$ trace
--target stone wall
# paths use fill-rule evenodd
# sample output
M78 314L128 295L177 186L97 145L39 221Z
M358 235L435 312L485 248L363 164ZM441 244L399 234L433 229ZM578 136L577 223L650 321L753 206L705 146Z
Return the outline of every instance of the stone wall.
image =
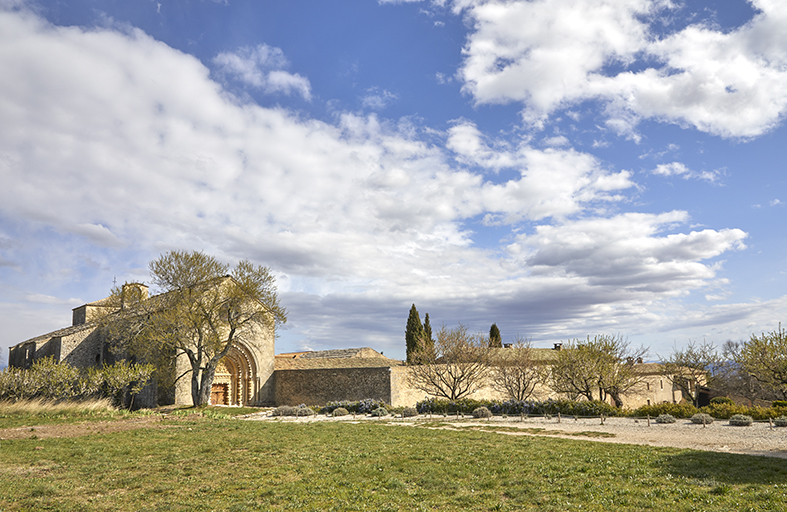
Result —
M296 405L304 403L310 405L323 405L328 402L346 400L355 401L369 398L391 403L392 374L390 366L377 368L347 368L292 370L275 370L274 375L275 405Z

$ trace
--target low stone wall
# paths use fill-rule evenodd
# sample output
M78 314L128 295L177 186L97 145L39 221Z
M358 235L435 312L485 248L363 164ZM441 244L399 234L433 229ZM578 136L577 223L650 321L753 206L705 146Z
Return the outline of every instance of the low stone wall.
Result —
M328 402L346 400L355 401L369 398L391 403L391 368L387 367L377 368L346 368L326 369L276 370L274 374L274 389L276 405L323 405Z

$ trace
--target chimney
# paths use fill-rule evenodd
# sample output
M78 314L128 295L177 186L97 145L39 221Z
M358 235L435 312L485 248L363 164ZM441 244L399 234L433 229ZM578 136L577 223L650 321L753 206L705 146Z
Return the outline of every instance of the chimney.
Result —
M558 351L562 349L562 343L554 343L553 350L554 350Z

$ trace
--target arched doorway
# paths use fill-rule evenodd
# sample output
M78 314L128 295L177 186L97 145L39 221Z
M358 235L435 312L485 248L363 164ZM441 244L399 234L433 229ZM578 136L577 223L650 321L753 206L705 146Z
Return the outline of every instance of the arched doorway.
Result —
M251 405L257 403L258 388L257 369L253 356L246 346L241 343L235 342L228 355L222 359L217 367L211 391L211 405Z

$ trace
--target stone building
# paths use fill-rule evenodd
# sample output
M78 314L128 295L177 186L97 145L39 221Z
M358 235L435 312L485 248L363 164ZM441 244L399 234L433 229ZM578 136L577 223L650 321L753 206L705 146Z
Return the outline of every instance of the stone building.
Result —
M211 392L211 403L225 405L322 405L329 401L377 399L395 406L410 406L427 397L425 393L413 387L409 377L410 368L402 361L391 359L370 348L299 352L274 355L274 328L260 326L234 342L231 350L217 367ZM112 313L110 300L103 299L73 309L71 326L24 341L10 348L9 366L27 368L37 359L48 357L82 368L113 363L115 356L95 319ZM624 406L630 408L665 402L681 402L684 398L679 388L663 375L658 364L639 362L635 367L642 374L642 383L623 397ZM182 354L176 362L176 374L186 373L171 390L149 390L136 400L145 406L167 403L191 405L190 367ZM503 398L488 382L469 397L480 399ZM148 288L141 284L132 284L123 292L135 295L135 300L156 300L148 295ZM554 349L533 349L538 364L548 364L560 348L558 343ZM558 396L543 384L534 391L536 400Z
M36 359L51 357L58 362L64 362L79 368L95 367L114 363L115 355L97 319L114 313L113 308L117 309L108 298L80 306L72 310L72 325L25 341L10 347L8 363L10 367L29 368ZM211 394L215 402L230 405L270 405L274 404L273 389L274 351L274 327L257 326L235 339L230 351L217 369ZM182 405L192 405L190 371L185 355L180 354L175 362L176 373L184 376L176 381L174 389L156 389L156 383L152 383L135 401L143 406L154 406L158 404L171 403ZM148 297L148 287L142 284L135 283L124 285L123 296L134 296L134 302L156 300L156 296Z

